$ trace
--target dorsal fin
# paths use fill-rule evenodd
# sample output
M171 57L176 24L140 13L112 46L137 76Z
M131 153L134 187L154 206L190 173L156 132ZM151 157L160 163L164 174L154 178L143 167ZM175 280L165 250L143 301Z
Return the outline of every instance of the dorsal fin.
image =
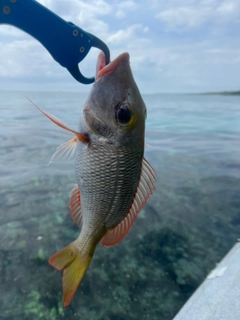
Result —
M141 174L138 187L133 201L129 211L126 217L113 229L108 231L101 241L102 245L108 247L113 246L120 242L127 234L131 228L138 214L143 207L147 200L151 195L153 190L155 190L154 183L156 179L156 173L154 170L144 157L142 163Z
M82 217L81 208L80 191L78 185L75 185L73 189L72 188L72 192L69 204L70 212L70 214L74 222L81 228L82 224Z
M52 156L50 160L49 164L53 162L62 161L67 161L72 159L75 153L76 148L77 144L77 137L75 137L67 141L60 146L59 146L55 152Z

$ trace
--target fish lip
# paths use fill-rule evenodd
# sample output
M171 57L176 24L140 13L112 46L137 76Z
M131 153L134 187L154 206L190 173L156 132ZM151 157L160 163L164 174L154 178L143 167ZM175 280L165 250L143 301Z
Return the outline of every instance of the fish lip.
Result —
M129 53L125 52L123 53L113 60L107 65L105 65L102 69L98 71L95 82L97 81L105 75L117 69L123 63L125 63L129 65L130 61L129 63L130 58Z

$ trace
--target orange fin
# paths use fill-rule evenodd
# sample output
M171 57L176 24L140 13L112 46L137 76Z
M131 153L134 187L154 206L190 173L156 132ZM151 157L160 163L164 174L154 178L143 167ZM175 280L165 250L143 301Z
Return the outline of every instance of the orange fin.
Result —
M70 212L70 214L74 222L81 228L82 224L82 217L81 208L80 191L78 185L75 185L73 189L72 188L72 192L69 204Z
M89 138L86 134L82 134L73 130L69 128L61 122L58 118L53 115L50 114L46 112L41 109L28 98L26 96L26 100L27 99L42 113L49 119L57 125L63 129L68 131L75 135L76 135L77 139L83 143L87 143L89 142Z
M62 161L67 161L72 160L75 153L76 148L77 144L77 137L75 137L67 141L60 146L59 146L55 152L52 156L50 160L49 164L53 162Z
M143 207L147 200L151 195L153 190L155 190L154 183L156 179L156 174L154 170L144 157L143 159L142 164L141 174L138 187L133 201L129 211L126 217L113 229L107 232L103 238L101 242L103 246L108 247L113 246L120 242L127 234L131 228L138 214Z
M49 264L56 268L58 270L64 270L63 273L62 283L63 289L63 293L64 307L68 306L74 295L86 271L91 260L92 256L82 257L80 253L77 249L74 242L68 246L59 251L55 254L49 259Z

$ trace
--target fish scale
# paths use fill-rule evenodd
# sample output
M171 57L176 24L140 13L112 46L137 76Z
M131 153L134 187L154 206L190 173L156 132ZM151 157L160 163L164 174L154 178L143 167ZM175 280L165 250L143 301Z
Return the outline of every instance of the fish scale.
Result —
M126 217L135 194L139 179L141 168L141 159L143 155L143 145L139 143L133 147L117 149L111 145L107 144L100 144L97 141L86 148L80 142L77 148L76 163L76 177L79 187L82 206L83 224L82 232L84 233L85 229L89 230L89 226L95 225L100 235L107 230L113 228ZM103 176L95 173L103 173ZM96 144L98 148L96 152Z

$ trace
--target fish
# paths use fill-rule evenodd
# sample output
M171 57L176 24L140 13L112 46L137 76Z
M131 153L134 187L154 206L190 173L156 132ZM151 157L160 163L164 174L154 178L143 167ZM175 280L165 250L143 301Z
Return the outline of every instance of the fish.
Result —
M110 247L116 245L127 235L140 211L155 189L156 172L144 157L145 123L147 113L145 104L134 80L130 66L130 57L126 51L106 65L104 53L100 52L97 61L95 81L92 87L81 114L79 127L77 131L71 129L54 116L44 111L35 105L45 116L63 129L72 133L74 137L59 147L51 158L50 162L69 160L75 156L75 166L76 184L72 191L69 204L71 217L81 230L78 238L70 244L50 257L49 264L58 270L63 270L62 286L64 307L69 305L90 263L99 242L106 247Z

